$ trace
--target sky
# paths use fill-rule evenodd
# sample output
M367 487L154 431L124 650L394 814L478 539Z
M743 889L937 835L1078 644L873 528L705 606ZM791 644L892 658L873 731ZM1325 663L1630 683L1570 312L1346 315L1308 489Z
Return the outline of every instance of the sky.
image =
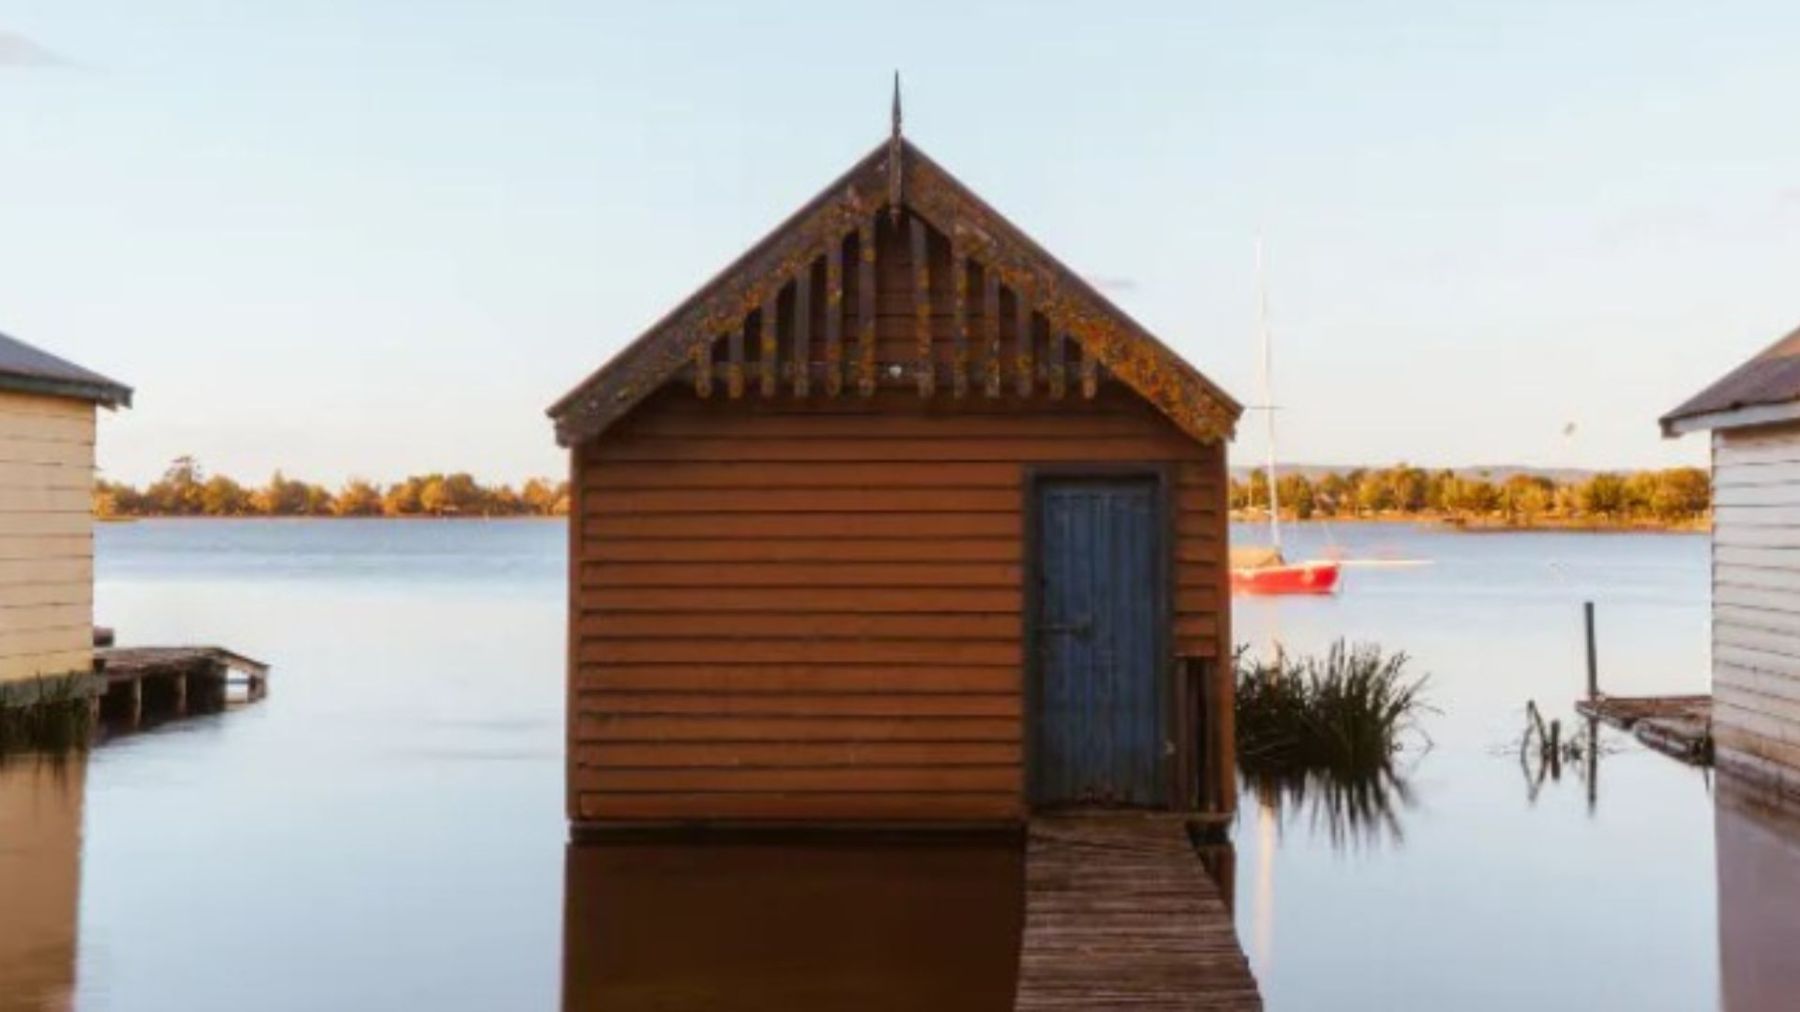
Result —
M271 0L0 0L0 330L134 385L136 406L101 421L102 474L142 482L185 453L214 471L257 480L275 469L323 482L451 469L503 481L567 471L543 409L886 135L891 72L903 73L906 135L1242 401L1259 404L1254 240L1266 240L1281 458L1308 463L1645 467L1703 462L1703 440L1661 440L1654 418L1800 322L1800 254L1799 5L1775 3L1051 3L762 4ZM1246 417L1233 457L1262 457L1261 423Z

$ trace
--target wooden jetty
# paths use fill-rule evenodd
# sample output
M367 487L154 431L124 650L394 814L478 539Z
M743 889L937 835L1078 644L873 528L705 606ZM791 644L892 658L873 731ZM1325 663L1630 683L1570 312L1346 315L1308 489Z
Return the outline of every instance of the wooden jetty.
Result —
M1110 814L1034 817L1028 830L1026 912L1015 1007L1019 1011L1122 1008L1138 1010L1261 1010L1260 993L1236 935L1230 910L1189 839L1186 821L1168 816Z
M1625 697L1596 694L1575 704L1578 713L1630 732L1645 745L1685 762L1697 765L1710 765L1712 761L1712 697L1708 695Z
M237 681L245 685L248 700L257 700L267 694L269 665L218 646L190 646L186 647L107 647L95 649L96 709L100 716L134 726L147 715L181 716L193 712L212 712L225 708L229 686Z

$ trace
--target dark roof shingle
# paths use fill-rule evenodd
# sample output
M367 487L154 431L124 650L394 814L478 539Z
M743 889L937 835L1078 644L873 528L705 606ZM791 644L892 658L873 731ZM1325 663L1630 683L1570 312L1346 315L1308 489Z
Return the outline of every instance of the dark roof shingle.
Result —
M130 406L132 392L131 388L4 334L0 332L0 390L63 396L92 401L109 407Z

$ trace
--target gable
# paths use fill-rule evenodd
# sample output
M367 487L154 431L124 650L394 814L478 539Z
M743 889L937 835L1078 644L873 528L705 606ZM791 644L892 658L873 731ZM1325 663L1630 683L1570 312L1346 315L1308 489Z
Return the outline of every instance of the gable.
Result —
M1091 399L1103 375L1115 378L1197 441L1229 439L1242 408L1226 394L908 142L897 138L879 147L549 409L560 443L572 446L597 436L663 384L686 375L704 397L718 384L733 398L752 388L765 397L779 392L868 395L891 386L915 386L921 396L990 397L1031 394L1041 388L1058 398L1070 387ZM904 353L882 341L876 270L904 261L913 275L914 342Z

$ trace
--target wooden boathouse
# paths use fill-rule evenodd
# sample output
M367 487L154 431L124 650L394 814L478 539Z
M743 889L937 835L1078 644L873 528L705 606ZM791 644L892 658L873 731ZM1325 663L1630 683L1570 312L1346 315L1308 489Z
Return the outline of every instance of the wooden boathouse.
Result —
M1800 331L1796 329L1660 419L1666 437L1699 431L1710 432L1713 488L1712 571L1712 726L1715 764L1721 769L1800 797Z
M639 824L1018 824L1035 810L1092 806L1155 809L1223 819L1235 805L1226 518L1226 445L1241 409L1230 397L900 135L897 108L892 136L550 408L558 441L572 452L567 806L576 834Z
M0 607L0 705L19 692L34 689L38 680L87 673L93 668L93 488L97 409L130 406L130 388L0 333Z

